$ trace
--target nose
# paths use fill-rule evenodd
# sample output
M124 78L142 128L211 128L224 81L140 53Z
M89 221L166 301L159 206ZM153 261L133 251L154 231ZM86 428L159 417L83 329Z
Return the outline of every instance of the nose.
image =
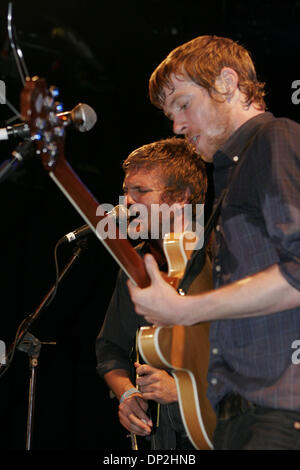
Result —
M173 130L174 134L180 134L184 135L187 133L188 127L186 123L181 119L179 117L175 117L173 121Z
M135 201L131 193L128 191L125 196L125 203L127 206L128 207L133 204L135 203Z

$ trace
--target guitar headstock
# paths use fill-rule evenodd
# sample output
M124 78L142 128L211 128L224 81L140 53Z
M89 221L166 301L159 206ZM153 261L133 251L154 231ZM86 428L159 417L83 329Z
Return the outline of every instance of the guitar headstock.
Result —
M64 152L64 146L65 132L64 121L56 115L61 111L60 103L56 101L58 94L58 90L54 87L48 88L45 79L36 77L30 79L26 79L25 85L21 93L21 104L20 102L22 120L29 125L31 132L31 138L36 141L37 151L40 155L44 166L46 170L51 171L55 166L58 159L63 158Z

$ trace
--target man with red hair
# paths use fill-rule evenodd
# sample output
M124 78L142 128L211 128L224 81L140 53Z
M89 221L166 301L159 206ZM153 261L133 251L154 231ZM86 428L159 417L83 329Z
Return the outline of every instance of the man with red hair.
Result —
M190 325L204 321L211 322L210 334L211 356L208 378L208 396L218 416L213 446L217 449L300 449L300 435L294 423L300 420L300 367L292 361L293 342L300 336L300 125L288 119L276 117L265 111L264 85L258 81L252 60L245 48L230 39L213 36L201 36L173 50L153 73L150 80L150 98L173 122L174 133L184 135L204 160L214 163L214 182L216 199L226 190L215 229L213 274L215 290L195 296L181 296L163 280L152 257L147 255L144 260L153 284L148 288L141 289L128 283L135 310L151 323L163 325L179 324Z

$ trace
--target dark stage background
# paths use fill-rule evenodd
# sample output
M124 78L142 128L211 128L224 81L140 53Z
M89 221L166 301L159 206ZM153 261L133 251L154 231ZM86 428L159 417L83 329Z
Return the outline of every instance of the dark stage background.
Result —
M267 100L269 109L277 116L286 116L299 121L300 107L292 103L292 81L299 79L300 43L299 21L300 1L242 1L142 0L136 1L66 0L43 2L29 0L13 2L16 29L30 75L46 77L49 85L58 85L65 110L71 109L79 102L86 102L96 110L99 120L92 130L84 134L69 129L66 140L65 153L69 162L100 203L118 203L122 180L121 161L136 147L172 134L170 123L149 103L147 88L149 75L172 48L201 34L225 35L239 41L252 52L260 79L267 82ZM35 421L33 448L37 450L85 450L130 449L130 443L118 422L116 402L109 398L107 389L95 373L94 342L103 320L114 285L117 266L94 236L90 236L88 249L63 281L52 305L46 309L30 330L40 341L55 341L56 345L42 345L37 374ZM21 320L34 311L54 281L53 249L58 238L84 223L42 169L40 160L36 159L28 163L1 184L1 296L0 339L10 345ZM0 450L20 450L25 448L29 372L27 354L17 351L11 367L0 380ZM0 0L0 79L5 80L8 100L18 109L21 84L7 39L6 28L7 1ZM16 144L2 141L0 154L1 162L9 157ZM6 105L0 105L0 127L13 115ZM72 253L72 245L59 249L59 259L62 266Z

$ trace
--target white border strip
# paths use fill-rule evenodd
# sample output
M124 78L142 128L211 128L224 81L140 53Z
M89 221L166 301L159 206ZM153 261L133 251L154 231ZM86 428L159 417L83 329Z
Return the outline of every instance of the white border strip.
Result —
M184 261L184 265L186 266L188 259L186 253L184 249L184 245L183 240L184 242L184 235L189 232L182 232L184 233L180 234L175 233L174 235L178 235L179 241L179 246L180 252L182 256ZM168 267L170 267L172 263L171 264L170 259L168 251L163 244L163 250L167 261ZM166 240L167 243L168 241L168 235L165 235L164 240ZM171 273L169 268L168 272L168 276L171 276Z

